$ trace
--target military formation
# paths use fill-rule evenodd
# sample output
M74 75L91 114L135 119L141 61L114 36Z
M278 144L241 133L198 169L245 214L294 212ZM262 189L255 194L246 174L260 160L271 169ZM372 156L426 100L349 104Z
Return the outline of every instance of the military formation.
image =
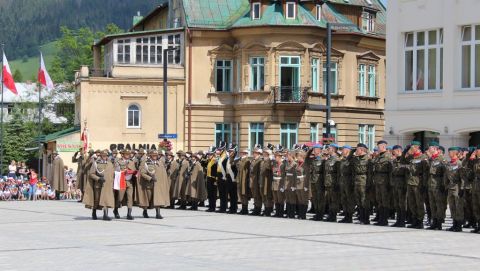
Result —
M452 147L446 150L436 142L431 142L426 150L422 152L420 142L414 141L404 148L398 145L389 147L386 141L380 140L372 153L365 144L359 144L355 147L332 144L305 146L295 145L292 150L270 144L263 148L257 145L253 150L238 150L235 144L220 143L218 147L212 147L206 152L186 152L180 151L176 153L152 150L147 153L142 149L135 151L124 150L116 151L101 150L76 153L73 159L78 163L79 187L84 191L83 204L92 211L92 219L97 219L97 210L103 210L103 220L111 220L107 211L112 208L116 219L120 218L119 210L124 206L128 207L126 219L133 220L132 207L137 206L143 210L143 217L149 218L148 209L155 209L155 218L162 219L160 208L197 210L208 201L207 212L212 212L269 217L307 219L307 213L314 213L310 220L345 223L374 224L380 226L405 227L418 229L443 230L448 207L453 224L447 231L461 232L463 228L472 228L471 232L480 233L480 146L467 148ZM114 180L121 175L126 185L114 189ZM249 211L249 203L253 199L253 209ZM388 220L396 220L391 226Z

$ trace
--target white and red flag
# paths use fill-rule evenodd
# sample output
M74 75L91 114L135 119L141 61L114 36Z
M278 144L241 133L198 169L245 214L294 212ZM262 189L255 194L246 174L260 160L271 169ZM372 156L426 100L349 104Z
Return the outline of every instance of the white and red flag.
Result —
M39 83L45 87L46 87L47 90L52 90L54 87L53 81L51 79L48 73L44 62L43 55L44 54L40 53L40 68L38 72L38 79Z
M3 68L2 66L3 72L2 84L5 86L3 87L8 89L16 95L18 95L18 93L15 84L9 65L6 57L4 53L3 54Z
M83 131L81 135L81 140L83 144L83 148L85 152L88 150L89 142L89 136L88 131L86 126L85 126Z

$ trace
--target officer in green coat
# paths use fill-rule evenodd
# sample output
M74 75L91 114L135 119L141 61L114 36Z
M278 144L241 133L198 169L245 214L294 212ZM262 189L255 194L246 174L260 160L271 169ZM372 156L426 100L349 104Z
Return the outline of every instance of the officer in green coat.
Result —
M389 152L387 152L387 147L388 143L384 140L380 140L377 145L378 149L378 155L372 160L373 168L373 182L375 186L376 198L378 209L379 221L374 225L383 226L388 226L388 218L390 211L389 206L390 208L390 188L392 169L391 156Z
M401 146L395 145L392 149L393 158L392 161L392 173L391 186L393 190L393 194L394 206L396 214L396 222L391 227L405 227L405 223L407 207L407 202L406 197L407 191L406 174L406 170L407 162L403 154L403 150Z
M421 142L416 141L412 141L411 146L407 154L408 165L407 166L407 190L408 206L412 216L412 224L407 227L412 228L423 229L424 225L425 207L424 202L425 200L423 194L427 186L428 172L428 158L420 149Z
M480 144L475 151L471 155L468 159L469 159L468 166L472 173L474 177L472 185L472 206L473 216L475 221L474 228L471 232L474 233L480 233Z
M370 224L369 213L368 211L370 207L366 199L366 190L367 182L369 171L368 169L369 165L369 159L367 153L368 147L362 143L358 143L354 158L352 160L352 172L354 183L354 195L355 201L359 209L359 223L364 224Z
M458 156L460 149L459 147L451 147L448 149L450 161L446 166L444 177L444 181L445 185L448 190L448 203L451 215L453 222L453 226L447 230L461 233L464 216L463 196L464 192L462 181L460 175L460 171L462 164Z
M329 207L327 221L330 222L337 222L337 215L339 208L340 193L338 175L339 177L339 159L337 153L338 145L334 144L330 144L328 148L329 157L324 163L324 182L325 196L325 200Z
M354 185L352 177L352 166L353 152L351 146L345 145L342 149L342 156L339 162L339 177L340 195L340 199L345 215L343 219L338 222L341 223L351 223L354 221L352 219L355 205L354 198Z
M444 204L446 196L445 192L446 192L443 180L445 173L446 161L439 151L439 146L437 142L430 142L428 151L430 156L429 163L428 188L428 200L429 198L433 222L428 229L433 230L442 230L442 223L444 223L445 215L445 208Z
M307 153L305 162L310 170L310 175L311 199L312 204L315 211L315 215L310 219L317 221L323 220L324 210L324 205L323 182L322 169L323 165L322 152L322 145L316 143Z

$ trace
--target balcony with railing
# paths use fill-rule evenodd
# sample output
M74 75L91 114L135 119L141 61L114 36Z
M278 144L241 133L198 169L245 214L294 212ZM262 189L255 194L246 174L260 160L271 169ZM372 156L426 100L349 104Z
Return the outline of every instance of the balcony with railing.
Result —
M273 99L273 103L291 103L289 104L308 103L308 92L311 87L302 87L282 86L272 86L271 89L271 95Z

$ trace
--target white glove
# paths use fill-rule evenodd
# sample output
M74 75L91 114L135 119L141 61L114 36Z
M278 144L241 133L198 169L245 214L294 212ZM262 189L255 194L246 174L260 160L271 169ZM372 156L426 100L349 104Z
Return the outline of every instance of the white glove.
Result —
M307 192L308 190L308 188L306 187L304 187L304 191Z
M294 191L297 189L295 187L291 187L291 190Z

